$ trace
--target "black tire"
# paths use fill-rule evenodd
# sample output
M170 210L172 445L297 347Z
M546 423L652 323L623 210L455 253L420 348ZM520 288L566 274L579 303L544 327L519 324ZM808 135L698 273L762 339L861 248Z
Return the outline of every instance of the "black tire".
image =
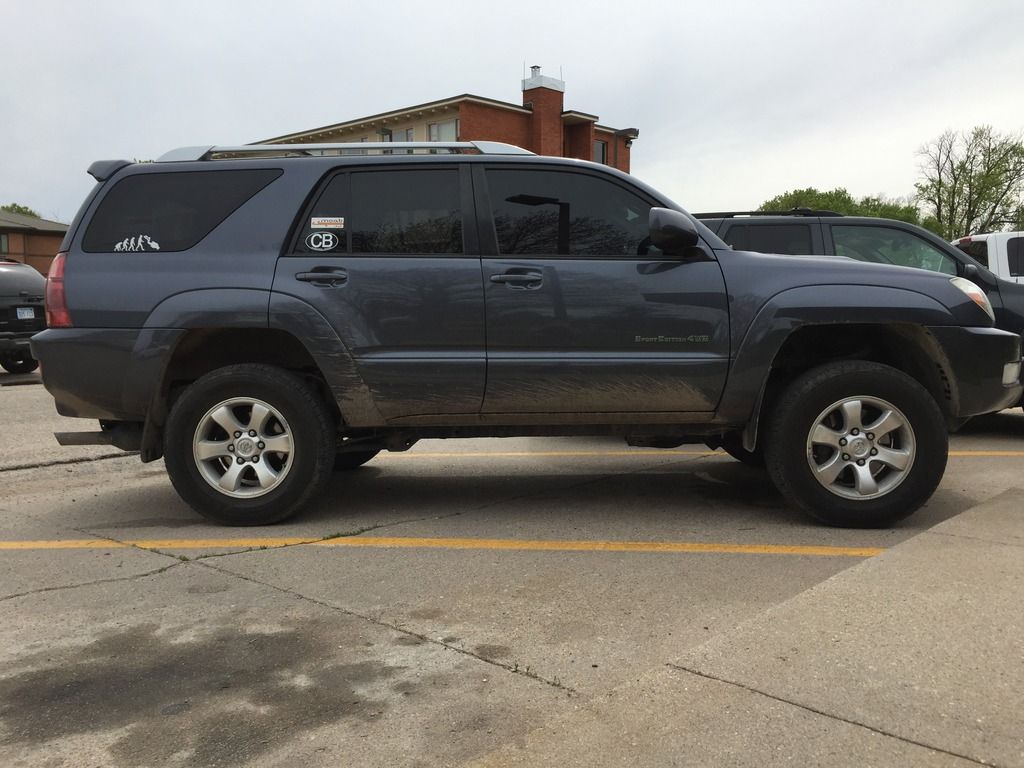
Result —
M202 516L225 525L248 526L276 523L292 516L322 490L329 479L334 458L336 434L334 422L324 402L302 379L278 367L254 364L229 366L209 373L191 384L172 406L165 433L165 464L172 483L181 498ZM232 453L200 461L193 443L210 429L216 430L219 421L212 415L226 405L239 422L246 418L246 401L256 401L273 414L266 419L267 436L260 425L253 430L259 434L246 441L248 433L235 432L235 439L225 431ZM222 481L230 470L237 476L236 491L218 490L212 480L220 473ZM266 490L256 474L266 468L277 474ZM268 446L284 437L288 448L276 453ZM248 426L255 426L256 406L250 408ZM210 445L218 445L219 437L210 438ZM254 459L242 459L243 452ZM242 468L231 466L236 460ZM238 496L245 493L259 494L250 496Z
M948 455L948 435L943 415L931 395L914 379L890 366L864 361L850 361L826 364L803 374L788 386L777 401L765 434L766 469L785 499L823 523L834 526L858 528L884 527L913 513L933 494L944 473ZM890 429L878 426L885 405L894 406L899 427ZM830 430L813 434L837 440L836 447L810 439L819 422ZM857 418L846 417L842 408L828 409L846 399ZM903 470L874 455L899 456ZM828 465L843 467L832 483ZM862 428L852 433L847 422L862 424ZM869 431L874 425L880 434Z
M752 468L765 469L765 458L763 448L763 443L758 444L754 451L749 451L744 448L741 434L736 432L724 435L721 440L721 448L733 458Z
M39 365L38 361L32 358L27 352L19 355L0 358L0 367L13 374L22 374L31 372L37 369Z
M348 471L353 470L367 463L380 453L379 448L374 450L358 451L340 451L335 454L333 467L335 471Z

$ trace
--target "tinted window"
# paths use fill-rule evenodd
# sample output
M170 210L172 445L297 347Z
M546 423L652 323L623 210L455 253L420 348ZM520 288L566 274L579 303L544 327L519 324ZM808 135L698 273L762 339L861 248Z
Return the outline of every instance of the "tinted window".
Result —
M487 178L499 250L502 255L572 255L633 256L659 252L648 245L650 204L631 192L607 180L576 173L517 170L488 170Z
M353 253L463 254L463 237L458 172L454 169L360 172L351 174L350 228Z
M732 226L724 236L724 240L738 250L744 250L768 253L800 255L813 253L810 225L805 224L742 224Z
M905 231L881 226L833 226L832 231L836 254L864 261L912 267L953 275L957 273L955 259L938 248L917 236Z
M1014 277L1020 277L1024 276L1024 237L1017 237L1008 239L1007 244L1008 259L1010 275Z
M350 237L352 254L463 254L463 235L458 172L454 169L425 169L421 170L390 170L357 172L333 176L315 203L299 234L295 249L296 253L325 252L347 252L346 235Z
M960 250L966 253L985 266L989 267L988 256L988 250L987 241L983 241L979 240L966 243L958 243L957 246Z
M103 199L87 230L83 242L83 249L88 252L136 251L182 251L194 246L244 203L279 176L283 171L276 169L139 174L119 180Z

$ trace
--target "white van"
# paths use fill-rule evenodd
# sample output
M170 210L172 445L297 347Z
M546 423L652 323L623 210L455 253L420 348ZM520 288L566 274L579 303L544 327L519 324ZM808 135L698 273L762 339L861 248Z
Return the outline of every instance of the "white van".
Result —
M961 238L951 243L978 261L1001 278L1011 281L1024 284L1024 232L997 232L999 233L977 234Z

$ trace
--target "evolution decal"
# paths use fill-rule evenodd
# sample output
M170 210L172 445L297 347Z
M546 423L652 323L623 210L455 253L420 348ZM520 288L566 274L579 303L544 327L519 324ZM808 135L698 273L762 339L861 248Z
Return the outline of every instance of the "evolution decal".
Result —
M160 245L149 236L140 234L136 237L127 237L116 244L113 249L116 252L135 252L156 251L160 251Z

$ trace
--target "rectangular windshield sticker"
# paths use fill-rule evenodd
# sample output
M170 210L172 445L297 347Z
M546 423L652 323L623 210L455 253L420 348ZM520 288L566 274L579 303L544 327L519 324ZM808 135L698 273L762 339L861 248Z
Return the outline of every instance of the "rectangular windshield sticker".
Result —
M311 217L310 229L344 229L345 225L345 221L344 217Z

